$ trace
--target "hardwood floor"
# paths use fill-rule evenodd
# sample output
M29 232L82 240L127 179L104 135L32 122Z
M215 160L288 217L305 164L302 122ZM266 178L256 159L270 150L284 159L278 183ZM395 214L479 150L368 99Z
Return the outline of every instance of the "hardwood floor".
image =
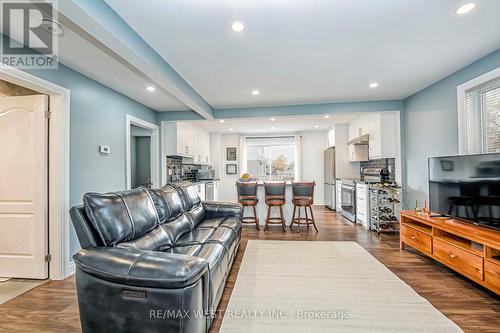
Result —
M499 332L500 322L500 298L492 293L427 257L423 256L412 250L400 252L397 234L384 234L378 237L376 233L365 231L361 226L350 223L325 208L315 208L314 212L319 232L315 233L311 227L308 233L304 227L299 234L288 231L283 233L280 226L271 226L269 232L259 231L250 226L245 226L239 251L228 280L219 308L225 310L233 288L247 242L252 239L293 240L327 240L334 241L351 240L356 241L422 296L428 300L440 311L456 323L466 332ZM50 281L13 300L0 306L0 332L80 332L74 276L63 281ZM216 318L210 331L212 333L218 332L223 318Z

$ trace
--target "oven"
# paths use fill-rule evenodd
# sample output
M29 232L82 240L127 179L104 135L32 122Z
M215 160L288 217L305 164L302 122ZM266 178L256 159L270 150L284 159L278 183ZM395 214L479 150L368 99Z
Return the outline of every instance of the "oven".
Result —
M354 181L350 180L346 180L342 179L341 194L341 200L342 216L353 222L357 221L356 220L356 192L355 185Z

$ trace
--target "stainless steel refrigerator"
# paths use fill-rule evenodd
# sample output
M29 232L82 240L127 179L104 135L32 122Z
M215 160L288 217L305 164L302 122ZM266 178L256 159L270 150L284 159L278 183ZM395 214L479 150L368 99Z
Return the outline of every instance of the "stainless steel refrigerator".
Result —
M333 210L337 209L336 208L336 198L335 183L336 179L335 174L335 147L330 147L324 151L324 188L325 206Z

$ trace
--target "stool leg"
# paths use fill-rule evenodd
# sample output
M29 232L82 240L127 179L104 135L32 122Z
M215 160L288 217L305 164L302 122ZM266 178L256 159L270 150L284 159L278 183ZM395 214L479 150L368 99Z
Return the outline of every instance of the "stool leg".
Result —
M270 218L271 210L272 207L269 205L268 204L267 211L267 215L264 231L267 231L269 227Z
M317 233L318 231L318 230L316 226L314 217L312 209L312 206L309 206L310 211L313 225L316 231Z
M283 210L283 206L281 205L279 206L280 212L280 216L281 218L283 231L286 232L286 231L285 227L286 228L284 216Z
M259 225L259 221L257 217L256 206L254 205L252 206L255 219L256 229L260 231Z
M291 222L289 227L290 227L291 230L292 228L292 227L295 221L296 207L295 203L293 207L293 212Z
M301 213L300 208L301 208L299 205L298 211L297 228L297 233L301 232L300 231L301 217Z
M304 208L305 212L305 216L306 226L308 230L309 228L309 221L308 217L307 206Z

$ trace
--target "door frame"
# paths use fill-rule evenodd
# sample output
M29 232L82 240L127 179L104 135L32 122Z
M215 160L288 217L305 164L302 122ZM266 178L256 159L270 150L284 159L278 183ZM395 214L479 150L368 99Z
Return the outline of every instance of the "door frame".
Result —
M131 142L130 138L132 125L152 131L150 147L151 149L151 179L154 187L160 187L159 166L159 126L144 120L140 118L135 117L127 113L126 118L126 139L125 137L126 145L126 189L131 189Z
M69 210L70 206L69 197L70 137L70 90L36 76L10 66L2 65L0 69L0 79L40 92L49 96L50 104L50 112L48 136L49 140L48 153L50 163L48 169L48 213L49 235L48 246L51 259L49 263L49 278L53 280L62 280L74 274L75 266L69 252Z

